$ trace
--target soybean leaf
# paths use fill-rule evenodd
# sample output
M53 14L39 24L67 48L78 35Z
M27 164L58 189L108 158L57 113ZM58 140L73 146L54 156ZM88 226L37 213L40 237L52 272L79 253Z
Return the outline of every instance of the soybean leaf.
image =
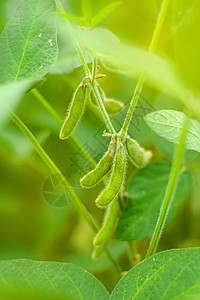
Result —
M183 128L184 121L185 117L184 113L172 110L160 110L162 111L155 112L148 114L145 118L145 120L147 124L155 133L169 141L173 143L177 143L178 139L179 139L180 133ZM190 119L188 127L187 130L187 135L185 143L185 148L189 150L193 150L199 152L200 152L200 123L195 120Z
M116 9L123 3L121 2L115 2L117 3L113 3L107 6L100 11L92 20L90 26L93 27L94 27L99 23L111 13Z
M200 248L188 248L186 249L180 249L165 251L154 255L133 268L122 278L114 289L109 300L127 299L148 300L163 299L161 300L178 299L200 299ZM191 295L191 297L186 297Z
M33 77L37 80L45 75L55 62L57 57L57 50L56 31L54 21L52 18L52 13L55 8L54 1L48 0L40 1L42 0L22 0L16 10L13 16L6 26L0 37L0 83L5 83L15 81L22 78L28 78Z
M128 195L128 203L126 208L121 214L117 229L117 238L121 240L132 240L144 238L153 234L157 221L167 185L171 167L170 163L158 162L151 163L145 168L137 172L130 180L127 191ZM166 226L172 218L179 203L185 199L191 189L193 181L191 174L188 172L183 172L180 177L175 195L165 225Z
M41 295L46 292L54 294L59 297L64 297L61 299L79 299L86 300L90 299L97 300L104 300L108 299L108 293L99 281L91 274L79 267L75 265L67 263L49 262L42 262L24 259L20 260L0 261L0 290L6 290L6 289L19 291L22 290L32 291Z

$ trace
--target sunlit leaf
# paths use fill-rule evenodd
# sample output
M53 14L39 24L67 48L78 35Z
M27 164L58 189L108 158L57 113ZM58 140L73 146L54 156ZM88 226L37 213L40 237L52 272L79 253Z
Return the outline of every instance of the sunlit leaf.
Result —
M169 141L173 143L177 143L181 132L183 128L185 116L184 113L178 111L170 110L161 110L147 115L145 118L147 124L155 133ZM185 148L189 150L193 150L199 152L200 152L200 124L198 121L190 119L189 124L187 130L186 128L187 134L185 144Z
M42 294L47 292L62 298L63 299L76 299L89 300L87 299L96 300L104 300L108 299L108 293L100 282L92 275L78 266L69 263L47 262L32 261L30 260L22 259L22 260L0 261L0 290L5 289L15 290L17 291L24 290Z
M129 271L118 283L111 295L110 300L129 299L148 300L163 299L161 300L178 299L191 299L196 300L200 298L200 248L190 248L186 249L181 249L171 250L159 253L142 262Z
M30 78L30 77L39 79L44 76L55 62L57 57L57 51L56 30L52 14L55 8L54 1L48 0L41 1L39 0L25 0L21 1L14 14L6 26L0 37L0 83L5 83L15 81L19 79Z

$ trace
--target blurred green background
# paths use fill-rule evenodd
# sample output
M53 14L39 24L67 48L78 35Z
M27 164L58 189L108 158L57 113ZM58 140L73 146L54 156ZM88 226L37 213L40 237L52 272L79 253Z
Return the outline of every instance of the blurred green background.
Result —
M105 256L96 261L91 260L93 234L87 224L79 216L72 203L63 207L57 207L43 192L48 187L51 174L34 150L27 138L26 138L11 121L5 129L0 132L0 259L29 258L41 260L49 260L73 262L90 271L103 281L108 290L112 289L117 279L112 267ZM21 101L16 112L36 136L48 154L67 177L83 202L99 225L101 223L103 212L95 207L94 200L102 187L84 191L79 184L80 177L89 169L81 153L72 140L60 141L58 137L60 127L51 116L37 101L30 91ZM200 10L198 1L193 0L187 1L171 1L166 20L157 49L157 53L173 62L191 91L199 94L200 85L199 81L200 59L200 37L199 33L200 23ZM119 8L97 26L111 30L121 40L148 48L160 6L161 0L124 0ZM186 164L192 171L195 183L189 197L180 205L172 221L163 234L158 250L181 247L200 246L200 204L199 197L200 173L198 167L198 156L191 162L194 155L188 155ZM173 146L152 134L143 121L143 116L153 110L168 109L183 110L182 103L177 99L169 97L145 85L129 131L130 135L144 146L150 148L154 151L154 161L161 160L171 161L173 154ZM45 83L38 89L63 119L73 92L84 76L81 67L66 75L47 75ZM97 161L105 151L107 143L101 136L105 127L101 116L96 108L91 105L86 110L84 117L75 132L76 136L89 152L93 158ZM125 109L120 113L111 117L115 125L119 129L124 119L127 106L135 88L136 81L123 74L115 74L101 67L101 72L107 75L107 79L101 79L100 83L108 96L118 99L125 103ZM126 243L113 241L110 245L111 250L116 258L118 258L124 270L130 268ZM7 21L14 11L18 1L0 1L0 31L2 31ZM66 11L78 16L83 16L81 0L63 0ZM95 14L106 5L113 2L105 0L98 1L86 0L91 8L91 14ZM137 242L137 251L144 257L150 239L145 239ZM134 168L130 166L128 170L129 176L134 172Z

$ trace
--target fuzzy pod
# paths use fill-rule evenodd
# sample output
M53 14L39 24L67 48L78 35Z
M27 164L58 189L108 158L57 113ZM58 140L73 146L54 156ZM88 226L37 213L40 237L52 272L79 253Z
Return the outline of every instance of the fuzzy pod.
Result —
M113 99L109 98L105 98L104 101L104 103L107 113L111 115L114 114L118 113L119 112L124 108L124 104L120 101Z
M101 159L95 169L94 169L84 176L80 181L81 185L84 187L89 188L95 185L100 182L103 178L109 171L111 168L115 151L115 144L112 142L111 142L108 150Z
M111 204L107 209L102 227L94 239L93 244L96 246L102 245L108 241L112 234L115 229L116 224L118 219L120 209L118 201L116 200L111 203Z
M120 142L121 141L117 142L117 147L113 164L111 178L110 176L110 181L108 185L99 196L95 201L98 207L105 207L109 205L118 195L120 191L124 181L126 169L126 154L125 149L122 143Z
M81 118L85 108L86 99L87 95L87 89L85 85L86 84L81 83L73 95L72 101L70 105L68 113L60 131L60 135L59 136L61 140L67 139L74 130Z
M152 155L151 151L146 151L134 140L130 138L127 138L126 141L126 148L130 159L133 164L138 168L143 168L148 162L151 159Z

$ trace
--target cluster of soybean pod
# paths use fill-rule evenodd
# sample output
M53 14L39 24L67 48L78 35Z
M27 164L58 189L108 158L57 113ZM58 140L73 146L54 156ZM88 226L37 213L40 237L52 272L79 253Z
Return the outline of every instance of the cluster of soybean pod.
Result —
M109 240L115 229L119 216L121 208L119 200L123 192L123 188L126 174L127 158L131 161L136 168L143 168L149 161L152 155L150 151L146 151L134 140L127 135L124 139L121 138L120 133L111 134L104 131L103 136L112 138L107 151L100 160L96 167L83 177L80 181L83 188L92 188L106 178L108 183L105 188L100 194L95 201L97 206L101 208L106 208L103 224L93 241L94 246L93 257L94 259L99 257L105 249ZM74 130L83 115L87 101L91 101L93 105L98 106L91 86L89 77L85 77L74 93L64 122L60 131L60 139L67 139ZM123 103L114 99L105 98L107 97L97 82L96 83L105 107L108 114L115 114L123 109ZM106 76L99 74L95 75L99 70L99 65L95 71L94 81L95 80Z

